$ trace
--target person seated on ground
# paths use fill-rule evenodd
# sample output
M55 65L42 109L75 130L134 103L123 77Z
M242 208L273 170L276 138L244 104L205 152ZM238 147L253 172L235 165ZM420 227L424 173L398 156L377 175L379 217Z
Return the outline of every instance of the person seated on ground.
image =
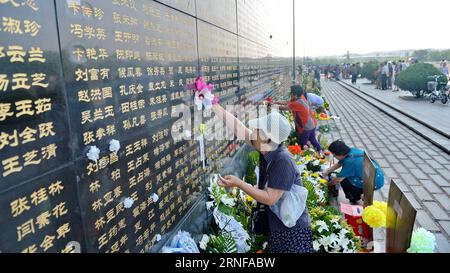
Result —
M337 140L330 144L329 150L339 162L323 172L323 177L328 177L333 172L342 167L342 169L338 176L330 181L330 185L335 185L339 184L341 185L346 197L350 202L352 204L357 204L360 199L363 192L363 177L362 179L363 169L364 151L360 149L348 147L343 141Z
M317 122L305 96L305 92L302 86L298 85L293 85L295 86L291 86L291 101L283 101L273 102L273 104L280 105L279 110L288 110L292 111L292 116L294 117L295 127L297 134L298 141L301 147L305 147L310 142L318 152L322 152L322 148L317 140L316 136L316 132Z

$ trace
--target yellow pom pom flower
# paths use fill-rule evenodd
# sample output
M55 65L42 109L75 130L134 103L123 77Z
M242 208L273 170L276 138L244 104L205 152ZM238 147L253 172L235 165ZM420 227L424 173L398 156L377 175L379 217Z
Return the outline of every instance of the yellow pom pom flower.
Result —
M374 228L378 228L385 227L386 225L386 216L384 212L378 208L374 206L369 206L364 209L362 216L363 220L363 221L371 227Z
M373 202L373 206L379 209L387 216L387 204L386 202L374 201Z

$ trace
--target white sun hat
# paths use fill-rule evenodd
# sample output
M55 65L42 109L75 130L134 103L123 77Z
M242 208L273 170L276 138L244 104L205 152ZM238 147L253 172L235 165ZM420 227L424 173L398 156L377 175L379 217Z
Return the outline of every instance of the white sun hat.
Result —
M291 133L292 128L288 120L282 115L278 112L273 112L269 114L269 115L255 119L249 121L249 127L252 129L258 129L262 130L267 137L271 139L274 143L280 144L284 141L286 141Z

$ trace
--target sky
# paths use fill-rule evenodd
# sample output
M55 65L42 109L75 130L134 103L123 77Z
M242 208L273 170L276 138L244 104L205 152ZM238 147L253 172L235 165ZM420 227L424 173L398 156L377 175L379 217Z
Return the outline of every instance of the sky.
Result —
M387 51L407 49L415 49L434 48L439 49L450 48L450 0L301 0L295 0L296 28L296 56L308 56L312 57L332 55L344 55L348 51L352 53L368 53L378 51ZM272 4L276 15L275 28L279 30L279 36L287 40L292 34L292 0L269 0ZM286 46L285 54L292 53L292 45L289 50Z

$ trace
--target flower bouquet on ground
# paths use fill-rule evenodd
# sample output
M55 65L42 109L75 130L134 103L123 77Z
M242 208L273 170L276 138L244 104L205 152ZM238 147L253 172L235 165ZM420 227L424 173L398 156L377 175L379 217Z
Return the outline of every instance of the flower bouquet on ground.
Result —
M312 233L313 233L313 246L316 252L335 252L354 253L360 249L360 241L355 235L351 227L338 215L334 214L328 210L320 207L310 209Z
M214 253L246 253L255 252L262 249L266 239L250 234L251 220L250 221L252 208L256 206L256 201L242 191L236 188L229 192L217 184L217 175L210 180L210 185L208 189L210 198L206 205L208 211L212 211L214 219L213 223L210 227L209 235L204 235L200 243L200 249L205 252Z
M302 182L304 187L308 190L307 205L308 208L312 208L320 206L326 206L329 202L328 193L327 180L320 177L318 172L314 173L307 171L302 173Z

